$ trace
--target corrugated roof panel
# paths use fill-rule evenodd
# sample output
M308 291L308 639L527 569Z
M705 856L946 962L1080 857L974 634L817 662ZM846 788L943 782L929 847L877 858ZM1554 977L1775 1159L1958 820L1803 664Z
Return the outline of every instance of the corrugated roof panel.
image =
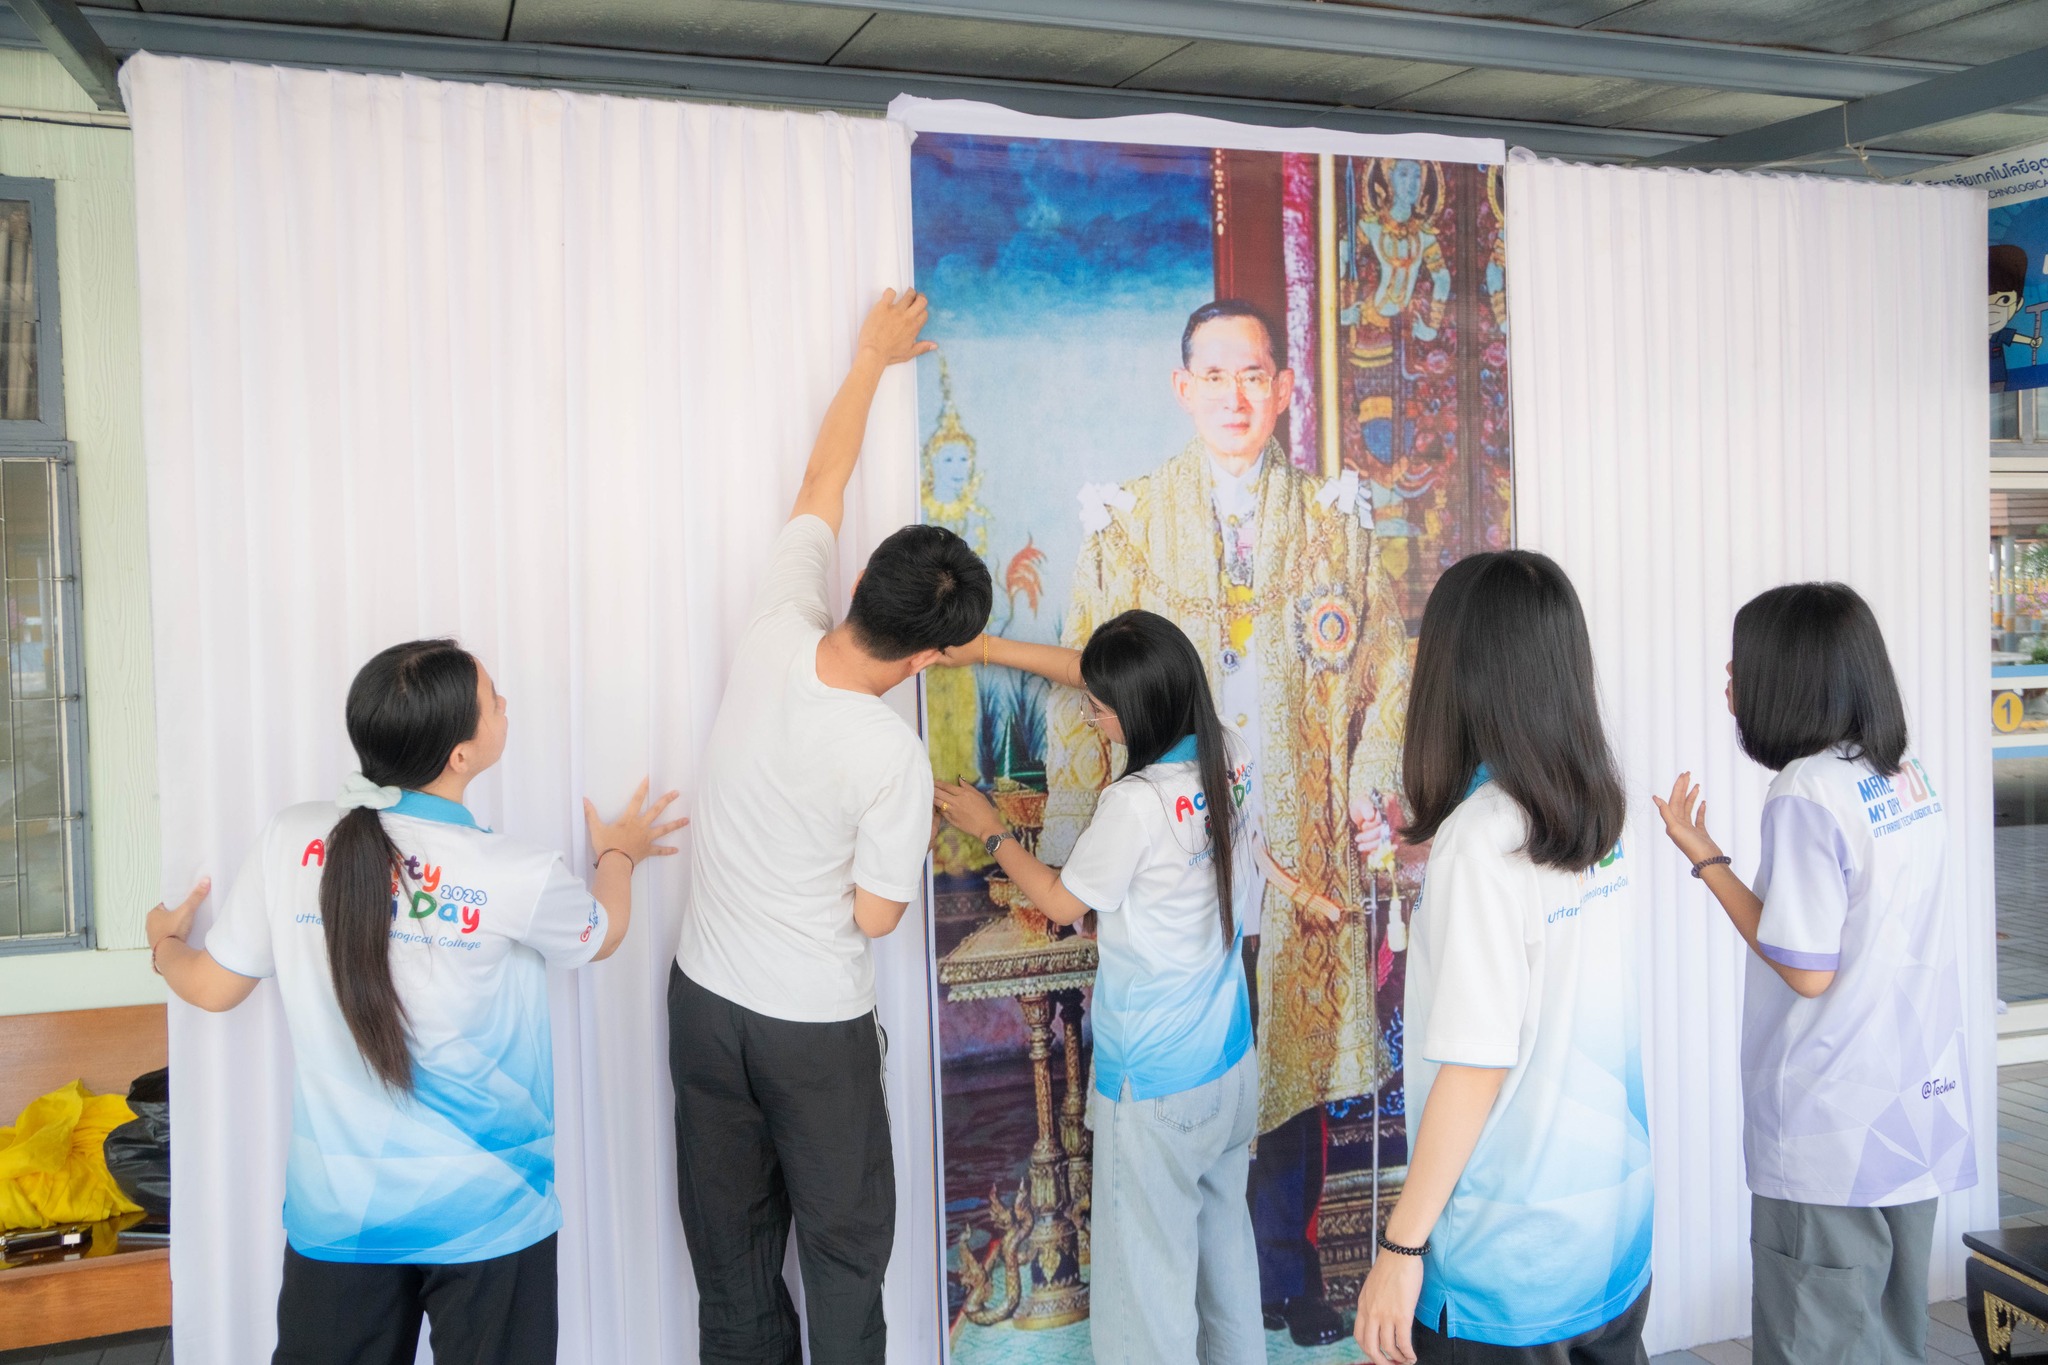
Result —
M770 0L517 0L508 37L515 41L559 43L714 56L756 57L806 63L825 63L868 19L867 11L815 7Z
M512 0L148 0L138 7L154 13L399 32L482 39L502 39Z
M1611 17L1591 25L1599 29L1727 43L1767 45L1859 54L1875 45L2007 3L2003 0L1826 0L1645 0L1635 5L1617 5ZM1917 52L1892 55L1928 56Z
M1700 93L1699 98L1657 109L1628 126L1649 130L1720 136L1774 123L1834 105L1834 101L1742 92L1713 91Z
M1448 0L1370 0L1370 7L1474 17L1529 21L1559 26L1576 27L1590 24L1626 6L1625 0ZM1365 5L1367 0L1336 0L1340 3Z
M1979 65L2048 45L2048 0L2016 0L2010 3L1898 38L1873 49L1877 54Z
M1185 46L1124 83L1130 88L1243 98L1260 98L1370 107L1452 77L1464 68L1419 62L1246 46L1202 40Z
M1703 93L1700 89L1629 80L1495 70L1472 69L1389 102L1387 106L1423 112L1607 126L1640 126L1660 110L1695 100Z
M2001 113L1989 113L1883 139L1880 145L1888 149L1965 156L1974 156L2034 142L2048 141L2048 117Z
M1184 40L1006 23L879 12L848 41L834 59L834 64L882 69L1113 86L1186 45Z

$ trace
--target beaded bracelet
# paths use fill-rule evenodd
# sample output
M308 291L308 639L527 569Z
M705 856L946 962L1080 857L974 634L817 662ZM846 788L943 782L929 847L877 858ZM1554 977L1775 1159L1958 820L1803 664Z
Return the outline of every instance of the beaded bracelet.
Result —
M1696 862L1692 865L1691 874L1695 879L1701 879L1705 868L1718 865L1732 865L1732 859L1726 855L1721 855Z
M1427 1239L1421 1247L1410 1247L1391 1242L1383 1232L1376 1235L1376 1241L1379 1248L1390 1253L1410 1257L1422 1257L1428 1255L1432 1249L1432 1245Z

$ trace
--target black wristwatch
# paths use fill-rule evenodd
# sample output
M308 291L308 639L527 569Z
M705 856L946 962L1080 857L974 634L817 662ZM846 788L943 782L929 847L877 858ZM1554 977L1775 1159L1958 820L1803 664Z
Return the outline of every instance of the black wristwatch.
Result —
M1008 829L984 838L983 844L985 852L990 858L995 856L998 848L1003 840L1015 837Z

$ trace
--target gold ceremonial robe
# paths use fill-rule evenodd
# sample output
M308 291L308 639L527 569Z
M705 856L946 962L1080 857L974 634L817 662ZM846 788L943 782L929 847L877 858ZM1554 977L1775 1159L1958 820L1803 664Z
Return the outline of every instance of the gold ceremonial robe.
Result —
M1408 667L1405 627L1371 531L1360 523L1355 489L1302 472L1274 442L1262 457L1250 612L1259 679L1260 772L1264 840L1275 860L1304 884L1347 910L1338 923L1269 884L1263 904L1258 982L1262 1133L1317 1103L1372 1093L1385 1071L1367 919L1367 881L1354 848L1348 812L1352 796L1397 792ZM1177 622L1194 642L1220 697L1225 621L1223 546L1212 497L1208 452L1199 440L1149 474L1131 481L1105 507L1109 524L1084 536L1060 639L1080 649L1098 624L1125 610L1144 607ZM1065 859L1113 770L1108 745L1088 722L1080 692L1056 688L1049 719L1048 800L1040 853L1056 864Z

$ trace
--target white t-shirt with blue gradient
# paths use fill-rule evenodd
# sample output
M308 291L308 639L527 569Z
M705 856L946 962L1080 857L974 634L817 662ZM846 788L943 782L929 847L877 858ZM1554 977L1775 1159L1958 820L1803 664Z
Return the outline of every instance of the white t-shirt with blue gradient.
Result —
M365 1263L452 1264L485 1260L521 1251L559 1230L562 1217L554 1186L554 1099L546 967L580 967L602 946L607 914L555 853L479 828L462 805L410 791L382 820L405 860L392 900L388 961L410 1024L415 1090L397 1097L368 1069L347 1027L333 991L318 895L327 839L340 813L328 802L293 806L274 818L250 853L203 944L219 964L242 975L277 978L295 1056L293 1117L283 1221L291 1248L310 1259Z
M1060 874L1065 888L1098 913L1099 962L1092 1004L1096 1090L1108 1099L1147 1100L1178 1094L1217 1079L1242 1060L1253 1044L1249 1000L1241 952L1245 908L1255 904L1261 883L1251 836L1244 833L1233 843L1234 933L1230 942L1223 936L1208 828L1209 816L1192 737L1151 765L1106 787ZM1232 789L1240 830L1254 782L1250 762L1233 749Z
M1625 1312L1649 1283L1653 1198L1636 988L1634 901L1624 844L1583 874L1539 867L1521 852L1527 836L1525 815L1499 784L1484 780L1447 818L1436 835L1413 923L1406 992L1406 1108L1411 1147L1441 1064L1508 1070L1467 1166L1431 1235L1417 1319L1456 1338L1523 1347L1570 1338L1605 1324Z

